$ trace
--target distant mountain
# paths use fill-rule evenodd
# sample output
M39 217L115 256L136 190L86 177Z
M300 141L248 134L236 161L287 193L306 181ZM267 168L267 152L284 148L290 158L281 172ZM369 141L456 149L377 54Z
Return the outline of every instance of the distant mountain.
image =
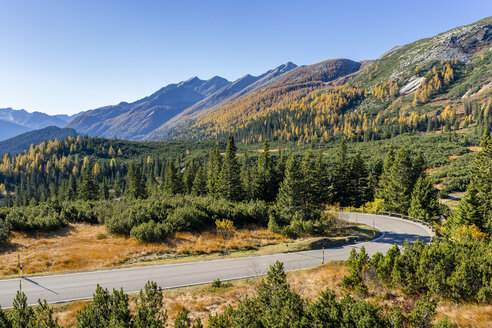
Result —
M0 128L5 126L5 129L0 130L0 140L8 139L22 133L51 126L63 127L65 125L71 120L79 114L76 114L71 116L67 115L50 115L39 112L28 112L22 109L21 110L17 110L10 108L0 108L0 120L11 123L9 126L4 123L0 123Z
M7 121L0 119L0 141L3 140L8 139L19 134L27 132L32 130L31 128L25 127L21 125Z
M85 112L66 125L90 136L100 136L110 138L118 138L134 140L145 140L151 138L150 136L161 136L161 130L165 130L168 125L172 125L187 119L218 104L226 102L266 86L274 82L279 78L296 67L294 63L287 63L258 76L247 75L231 83L222 77L216 76L208 80L202 80L196 77L176 84L171 84L161 89L149 96L132 103L121 103L117 105L103 107Z
M181 123L189 120L197 115L207 111L208 109L221 104L227 103L244 95L250 94L256 90L266 87L284 76L289 72L296 69L298 66L290 62L287 63L258 76L253 76L248 74L229 84L209 96L183 111L163 124L158 128L145 136L145 139L159 139L168 129Z
M199 139L217 135L221 131L231 131L245 124L253 118L268 113L264 109L281 107L306 95L315 90L325 89L331 83L339 79L355 73L362 67L361 63L346 59L333 59L311 65L298 67L290 63L285 65L291 69L281 70L282 66L266 73L263 77L268 83L251 83L250 87L244 88L245 92L240 92L220 103L208 109L183 117L187 110L158 129L147 137L151 140L188 139Z
M57 139L60 140L64 139L69 136L78 136L77 132L73 129L67 128L61 128L52 126L41 129L32 131L24 133L3 141L0 141L0 156L6 153L13 155L20 153L28 149L32 144L37 145L45 141Z
M82 114L65 126L76 129L79 132L93 136L99 136L111 138L117 137L123 139L136 139L152 131L182 111L207 97L223 87L231 83L225 79L217 76L205 81L195 77L177 84L171 84L162 88L149 96L132 103L128 103L124 102L117 105L104 107L88 111Z

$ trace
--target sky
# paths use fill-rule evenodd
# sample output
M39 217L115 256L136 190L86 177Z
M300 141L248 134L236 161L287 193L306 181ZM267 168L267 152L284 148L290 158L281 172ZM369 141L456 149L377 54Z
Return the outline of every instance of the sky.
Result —
M218 75L232 81L246 74L257 75L289 61L299 65L311 64L332 58L348 58L354 60L374 59L393 47L437 34L458 26L472 23L492 14L492 0L405 1L386 1L248 0L209 1L96 0L73 1L59 0L0 0L0 108L6 107L57 114L68 114L126 101L131 102L149 95L163 86L197 76L203 80Z

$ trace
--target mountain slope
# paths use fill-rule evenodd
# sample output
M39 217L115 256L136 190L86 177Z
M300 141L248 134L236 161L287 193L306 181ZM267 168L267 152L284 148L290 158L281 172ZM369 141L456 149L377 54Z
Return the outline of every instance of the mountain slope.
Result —
M190 138L199 139L230 132L240 127L254 119L260 117L277 108L281 108L292 102L297 100L316 90L320 90L332 84L338 79L354 73L362 67L361 63L346 59L334 59L311 65L298 67L283 75L265 87L257 88L251 93L237 97L226 103L220 104L208 110L168 128L157 130L161 135L153 134L150 139L183 139Z
M25 127L21 125L0 119L0 141L3 140L8 139L19 134L27 132L32 130L31 128Z
M17 110L10 108L0 108L0 120L2 120L0 127L1 130L0 135L0 140L7 139L28 131L44 128L50 126L54 126L61 127L68 123L68 122L79 114L76 114L71 116L67 115L50 115L39 112L33 112L31 113L24 110ZM9 122L11 124L6 124L5 122Z
M297 66L291 63L287 63L256 77L247 75L233 82L217 76L205 81L195 77L189 80L175 84L171 84L161 89L149 96L132 103L123 103L113 106L108 106L92 110L84 113L66 125L90 136L98 136L136 140L148 139L150 135L160 135L159 129L164 129L168 125L173 125L218 104L227 102L244 94L248 94L259 88L267 86Z
M437 131L449 131L473 128L480 130L492 127L491 93L492 87L492 16L472 24L456 28L427 39L420 40L404 46L394 48L376 60L357 63L346 60L335 60L296 69L269 86L225 104L220 104L199 115L170 128L159 139L183 139L222 138L231 133L244 142L257 142L267 138L272 140L304 142L329 140L340 135L359 140L387 138L406 132L418 133Z
M64 139L69 136L76 136L78 135L74 129L65 128L61 128L52 126L41 129L27 132L16 136L6 140L0 142L0 156L6 153L10 153L11 155L15 155L29 149L31 144L38 145L44 141L57 139L60 140Z
M266 87L286 75L287 73L296 69L297 65L289 62L258 76L253 76L248 74L217 91L217 92L188 108L165 123L155 130L147 135L145 139L158 139L172 127L191 119L197 115L201 115L209 109L215 106L229 102L244 95L249 94L260 88Z
M205 81L195 77L177 84L171 84L157 91L153 94L149 96L132 103L127 103L123 102L117 105L104 107L88 111L82 114L72 121L67 124L67 127L73 128L82 133L85 133L91 136L102 136L110 138L116 137L127 139L132 139L148 133L182 111L213 93L224 86L230 84L228 80L218 77Z

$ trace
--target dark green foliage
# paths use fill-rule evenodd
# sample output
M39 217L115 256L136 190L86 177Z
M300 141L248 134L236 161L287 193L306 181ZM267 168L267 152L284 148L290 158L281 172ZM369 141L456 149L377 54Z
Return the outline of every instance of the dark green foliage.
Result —
M356 300L347 295L339 302L332 291L328 290L322 292L317 300L311 303L303 301L298 294L291 290L286 280L286 276L281 263L278 262L271 266L267 276L263 279L256 296L243 299L236 309L228 308L224 313L209 317L209 327L219 328L232 327L276 327L280 328L287 327L314 327L318 328L341 327L368 327L389 327L389 319L384 315L382 309L368 302Z
M53 311L51 307L49 307L45 300L34 307L29 307L27 304L27 296L22 292L17 292L16 296L13 302L13 308L9 311L8 316L0 307L0 327L5 328L59 328L57 320L53 318Z
M207 179L206 174L203 168L200 166L197 171L193 181L192 187L191 194L195 196L204 196L207 192Z
M8 317L7 313L0 308L0 327L7 328L12 328L12 326L11 322Z
M356 292L362 296L365 296L367 293L367 288L364 283L362 276L364 270L369 261L369 257L365 251L365 247L362 246L359 253L356 252L355 248L352 249L347 263L349 267L349 275L344 277L342 282L342 286Z
M137 166L136 168L132 161L126 177L127 189L127 193L129 197L137 199L141 198L143 199L147 197L147 193L144 179L140 170Z
M220 175L222 167L222 159L220 155L218 145L214 145L216 147L212 148L209 158L208 169L208 177L207 186L209 195L215 197L219 197L221 188Z
M354 288L364 282L362 278L365 270L374 270L377 274L377 278L386 286L400 288L411 294L418 294L429 292L439 297L456 301L472 301L489 302L492 298L492 282L490 278L490 272L492 272L491 240L478 240L454 241L447 239L437 239L430 245L417 241L414 245L405 244L401 253L396 245L384 255L377 253L367 262L367 255L358 255L353 252L348 261L350 275L343 279L344 285Z
M17 292L16 296L13 302L13 306L12 310L9 314L9 319L11 322L13 328L27 328L34 315L33 309L27 305L27 298L25 294L21 292Z
M416 218L422 220L429 222L438 222L440 213L441 212L439 204L438 196L438 192L435 188L427 175L421 174L416 183L413 189L410 207L408 213L408 215Z
M10 233L9 228L3 218L2 219L0 214L0 245L6 243L10 235Z
M350 203L350 192L349 188L350 182L350 164L347 157L347 147L345 138L342 138L342 140L338 153L337 159L335 165L333 174L332 191L332 200L331 200L333 204L338 204L341 206L348 206Z
M99 197L99 188L93 174L92 173L89 169L85 169L81 177L81 179L79 191L79 197L84 200L97 200Z
M173 195L183 193L185 187L183 184L182 176L180 170L176 167L172 157L168 162L166 170L164 183L163 185L164 191L170 195Z
M473 164L471 181L467 188L465 196L461 200L457 209L453 214L448 223L448 226L454 229L463 225L475 225L483 232L490 234L492 233L492 143L491 136L487 133L483 136L481 144L483 148L476 157Z
M269 144L266 140L263 144L263 149L262 153L258 157L258 164L257 169L255 173L255 177L254 186L255 193L254 197L260 199L270 202L275 200L275 196L278 191L278 184L277 173L273 161L271 157ZM250 179L246 176L243 180L247 181Z
M222 197L228 200L237 201L241 200L243 197L243 191L241 181L239 164L237 163L236 154L237 150L235 144L234 139L231 135L228 140L224 158L222 163L222 167L219 176L220 186L219 190Z
M95 327L148 328L158 328L163 327L167 316L162 309L162 291L154 282L148 282L145 286L144 292L141 289L134 315L132 315L129 308L129 296L122 291L114 290L111 295L106 288L105 290L98 285L93 296L93 301L81 311L77 313L77 327Z
M156 196L145 200L123 202L121 208L110 218L105 222L106 228L110 233L125 235L130 235L142 242L156 242L164 240L169 234L178 231L194 231L213 226L216 219L228 219L233 221L236 226L254 223L259 224L264 224L270 213L269 206L263 201L235 202L209 197L180 196L168 197Z
M154 282L147 282L143 291L141 290L138 298L135 317L133 321L133 328L158 328L163 327L167 319L167 312L162 309L162 289Z
M293 154L289 156L286 164L285 177L280 186L279 192L277 196L277 207L282 217L288 220L297 212L302 210L302 202L304 190L303 189L303 173L302 175L300 164L296 156Z
M408 320L411 326L417 328L426 328L432 326L432 322L435 316L436 303L430 300L428 296L424 296L423 298L417 301L412 311L408 316Z
M387 193L384 199L385 203L389 210L399 213L406 213L409 207L413 186L412 182L413 175L411 161L405 148L401 148L395 157L394 162L390 169L389 174L388 188Z
M350 200L350 204L353 206L359 207L365 204L366 202L371 200L371 193L369 189L369 178L367 169L364 162L361 157L360 152L357 151L350 164L350 175L349 173L350 180L349 184Z

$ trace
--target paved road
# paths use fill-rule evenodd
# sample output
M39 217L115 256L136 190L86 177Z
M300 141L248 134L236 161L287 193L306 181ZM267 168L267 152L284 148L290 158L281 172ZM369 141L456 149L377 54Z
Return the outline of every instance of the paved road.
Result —
M35 304L38 299L45 299L50 303L63 302L80 299L86 299L91 297L98 283L102 286L110 289L123 287L126 292L134 292L142 289L148 280L156 281L162 288L173 288L191 285L209 283L218 278L222 280L229 280L261 275L265 274L269 266L278 260L284 263L285 269L289 271L310 268L322 263L322 250L316 250L272 255L178 264L171 264L108 270L26 278L22 279L22 287L28 298L28 304ZM403 244L404 240L414 241L418 239L428 242L430 238L430 231L423 225L390 217L368 214L342 213L342 218L375 227L384 233L376 240L346 245L325 250L325 261L347 259L352 248L358 248L365 246L367 252L371 255L379 251L384 253L394 244ZM2 308L10 308L19 286L19 279L0 280L0 304Z

